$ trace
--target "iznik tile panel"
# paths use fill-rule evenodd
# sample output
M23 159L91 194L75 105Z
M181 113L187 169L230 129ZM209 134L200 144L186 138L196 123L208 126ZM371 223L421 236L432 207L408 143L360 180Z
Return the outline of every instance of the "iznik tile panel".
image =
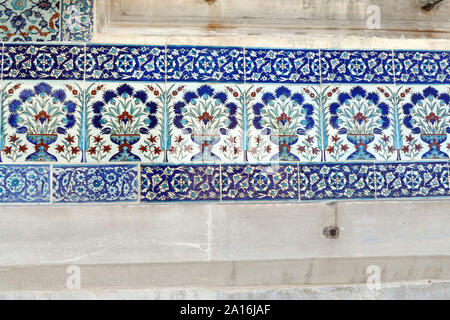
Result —
M26 165L21 166L17 165L0 165L0 203L46 203L50 202L50 166L40 165Z
M86 42L91 40L92 36L94 23L93 10L94 0L62 0L61 17L62 24L61 29L61 41L73 41Z
M166 202L175 201L220 201L220 166L208 165L143 165L141 172L141 202L162 201Z
M80 165L76 166L53 166L53 203L61 203L102 202L136 202L138 199L138 167L135 165L103 165L99 166L91 165Z

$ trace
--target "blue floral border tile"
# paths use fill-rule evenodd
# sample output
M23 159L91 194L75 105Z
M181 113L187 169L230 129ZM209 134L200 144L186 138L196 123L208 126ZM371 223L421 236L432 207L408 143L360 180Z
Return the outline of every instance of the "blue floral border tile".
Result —
M450 83L450 51L427 51L395 50L394 55L395 75L397 84L432 84L430 83L441 84Z
M76 165L72 166L58 165L53 167L53 203L60 203L104 202L136 202L138 199L138 165Z
M376 188L377 198L391 198L389 199L420 197L424 198L429 197L444 197L450 195L448 164L446 160L445 162L402 162L376 163Z
M165 202L178 201L220 201L220 165L141 165L141 202L152 202L161 201Z
M245 48L246 74L246 83L291 83L320 84L320 71L319 50L274 49Z
M0 202L7 203L46 203L50 202L50 166L46 165L2 165L0 168Z
M334 163L300 164L300 197L301 201L308 200L350 200L375 199L375 173L374 162L371 163Z
M298 164L286 164L272 163L274 164L242 165L235 164L222 166L222 200L226 201L229 200L299 200L298 179Z
M137 81L164 81L165 75L165 48L162 46L142 46L132 45L128 46L114 45L106 45L88 44L86 47L86 64L85 79L99 81L103 80L122 81L128 80Z
M93 10L94 0L62 0L61 15L62 26L61 27L61 41L71 41L86 42L90 41L92 37L94 21L93 18Z
M84 45L77 45L29 44L5 44L5 48L3 58L3 80L8 79L39 79L66 80L70 79L77 80L82 80L84 75Z
M167 81L198 82L217 82L244 83L244 55L243 48L235 47L195 47L173 46L167 46L167 55L166 57L167 69L166 73L167 77Z
M321 71L322 83L356 83L383 84L394 83L392 50L373 50L369 51L359 50L321 50Z

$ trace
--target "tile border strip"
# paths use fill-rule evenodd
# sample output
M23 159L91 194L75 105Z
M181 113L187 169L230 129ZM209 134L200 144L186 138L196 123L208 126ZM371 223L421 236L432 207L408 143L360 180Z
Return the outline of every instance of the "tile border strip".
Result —
M450 199L450 161L364 162L342 162L308 163L296 162L279 164L283 170L275 170L278 164L230 164L225 163L184 165L180 164L97 164L63 165L48 164L44 165L26 165L4 164L0 165L0 205L17 205L50 204L54 205L71 204L143 204L190 202L210 202L214 203L237 202L308 202L393 200L412 199ZM40 181L38 176L32 174L36 168L42 168L48 172L36 186L44 190L42 194L36 194L36 187L31 188L36 200L22 199L22 194L26 196L30 193L22 184L26 175L30 181ZM18 194L22 187L18 198L3 199L1 196L12 192ZM117 188L128 193L124 196L118 196L114 192ZM77 190L77 179L81 179L83 190ZM106 171L95 170L85 173L90 169L104 168ZM118 173L114 176L107 177L107 173ZM104 192L104 198L94 196ZM67 185L68 189L61 190L61 185ZM22 178L16 174L21 171ZM95 181L92 177L102 178ZM118 181L118 175L124 175ZM75 196L82 193L83 197ZM67 176L66 181L60 181ZM147 196L151 190L152 196ZM113 194L113 199L107 198Z

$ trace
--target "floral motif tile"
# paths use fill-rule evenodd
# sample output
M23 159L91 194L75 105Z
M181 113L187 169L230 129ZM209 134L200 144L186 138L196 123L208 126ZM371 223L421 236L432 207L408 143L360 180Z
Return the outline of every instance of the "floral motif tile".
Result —
M72 41L89 42L92 36L93 30L93 0L62 0L61 17L62 24L61 29L61 41Z
M53 41L58 40L60 28L59 24L60 14L60 0L0 0L0 34L3 42L14 41Z
M397 90L400 92L401 99L399 102L399 118L401 125L399 132L399 156L396 160L417 160L421 159L426 160L448 159L450 152L450 143L449 139L450 129L450 115L449 111L450 99L450 87L446 86L418 86L399 86Z
M245 48L246 72L246 83L297 83L320 84L320 71L319 50L305 50L283 49L269 49Z
M128 161L163 162L165 153L162 147L164 137L162 130L164 123L163 119L164 113L164 86L142 82L131 82L127 83L113 82L98 82L94 83L87 83L85 107L82 111L83 118L88 119L82 127L82 149L87 162L123 162Z
M394 83L392 51L379 51L375 50L371 51L353 50L321 50L321 71L322 83L381 83Z
M400 51L394 50L395 79L397 84L421 84L434 83L438 84L450 82L450 52L446 51Z
M50 166L45 166L29 165L25 166L11 165L2 165L0 168L0 202L7 203L15 202L18 203L42 203L50 201Z
M164 81L165 71L165 67L164 63L165 59L164 47L158 46L127 46L105 45L97 45L93 44L86 47L86 71L85 76L86 80L117 80L121 81L130 80L153 81Z
M376 188L377 198L391 198L430 197L441 197L450 195L449 178L448 166L447 162L418 162L410 163L406 162L402 163L376 163L376 170L377 175L376 182Z
M167 81L198 82L244 82L244 59L243 48L233 47L194 47L168 46L166 59L167 63Z
M67 80L71 79L76 80L83 80L84 68L84 46L79 45L48 45L26 44L5 44L5 50L3 58L3 79L42 79Z
M162 94L161 99L163 107L164 137L162 141L162 148L167 155L165 159L171 162L222 162L226 161L239 162L243 161L244 155L242 139L241 120L242 100L240 95L244 94L241 85L229 84L231 85L196 83L168 83L167 88Z
M83 93L82 82L64 81L11 81L5 80L2 86L2 103L0 107L0 119L2 126L2 133L0 137L0 161L5 163L42 162L80 162L82 158L82 144L80 139L81 119L81 110L83 102Z
M255 84L247 87L246 91L240 93L245 103L241 109L243 114L242 124L245 136L245 160L252 162L262 162L273 161L277 162L308 161L320 161L321 139L320 125L326 125L322 120L320 104L323 104L320 86L283 85L265 84L260 86Z
M104 165L64 166L57 165L53 169L53 202L57 203L68 202L80 203L81 202L133 202L138 200L138 167L135 165Z
M226 201L229 200L299 200L298 179L298 168L297 164L260 164L258 165L223 165L221 170L222 174L222 200Z
M176 201L220 201L220 166L202 165L160 165L156 166L148 165L143 165L141 169L141 202L161 201L165 202Z
M318 163L316 164L300 164L300 174L299 178L300 182L300 197L301 201L308 200L341 200L346 199L350 200L363 199L371 199L375 198L375 178L374 163L338 163L334 164L324 163Z
M399 148L397 144L399 137L398 129L400 125L398 113L399 109L400 94L395 86L375 85L341 85L336 87L330 86L324 88L323 96L327 97L323 113L326 123L323 130L323 152L322 161L341 161L345 160L354 161L381 160L395 160Z

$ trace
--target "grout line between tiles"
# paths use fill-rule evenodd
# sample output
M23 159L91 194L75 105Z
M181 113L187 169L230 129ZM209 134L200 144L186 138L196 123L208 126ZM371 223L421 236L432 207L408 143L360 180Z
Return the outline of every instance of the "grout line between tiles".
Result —
M50 164L49 181L50 187L49 185L50 195L50 204L53 204L53 173L54 171L53 164Z
M374 197L375 201L378 197L377 192L378 194L377 189L377 174L376 167L376 163L374 160L373 165L373 169L374 173L373 171L374 177L373 181L374 187L374 193L375 193Z
M301 182L300 175L300 162L297 162L297 179L298 195L298 201L301 202L301 193L300 180Z
M392 64L393 83L395 87L396 85L396 81L395 66L394 51L393 49L391 50L392 54L391 60Z
M63 13L63 0L60 0L59 3L60 4L59 7L59 40L62 41L63 41L63 23L62 19Z
M137 176L138 182L137 199L137 204L141 204L141 195L142 185L141 172L142 168L141 163L138 163L137 166L137 171L138 169Z
M219 202L222 203L223 201L223 194L222 187L223 189L222 178L222 164L220 161L219 166L219 177L220 183L219 188L220 192L219 194L220 198Z

